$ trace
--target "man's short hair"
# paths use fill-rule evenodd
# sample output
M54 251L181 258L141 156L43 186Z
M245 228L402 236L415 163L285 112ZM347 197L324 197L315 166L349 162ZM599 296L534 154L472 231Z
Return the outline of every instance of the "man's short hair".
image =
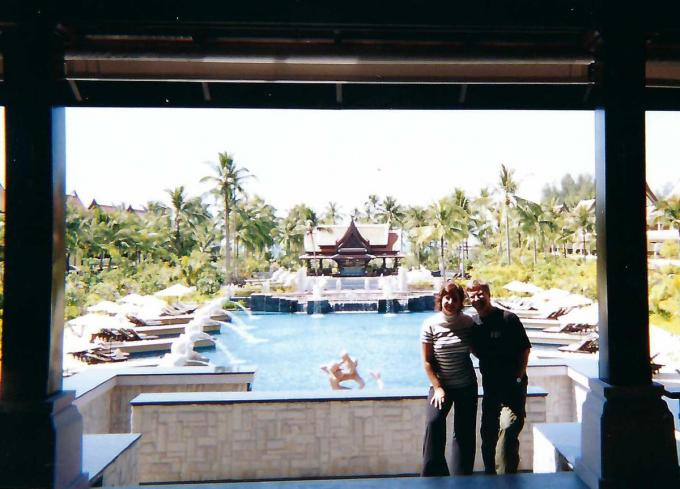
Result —
M476 288L480 288L487 293L490 294L490 287L488 283L488 282L478 279L473 279L469 281L468 281L466 285L466 290L468 290Z

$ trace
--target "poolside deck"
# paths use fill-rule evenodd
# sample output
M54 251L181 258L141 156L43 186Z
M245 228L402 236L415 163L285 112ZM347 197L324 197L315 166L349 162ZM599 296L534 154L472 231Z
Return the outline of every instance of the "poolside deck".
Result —
M174 325L141 326L133 328L138 333L143 333L148 335L163 336L177 336L185 332L185 324L178 324ZM221 328L221 324L216 324L212 325L206 325L202 326L204 333L219 333Z
M169 352L174 338L160 338L158 339L154 339L126 342L120 342L102 343L103 348L109 348L113 350L117 349L121 351L132 355L140 353L160 353ZM194 341L194 348L201 348L214 347L214 343L210 340L206 339L202 339Z

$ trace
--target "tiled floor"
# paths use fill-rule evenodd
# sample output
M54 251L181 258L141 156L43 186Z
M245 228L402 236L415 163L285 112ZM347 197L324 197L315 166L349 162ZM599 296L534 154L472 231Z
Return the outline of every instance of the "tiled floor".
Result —
M523 474L499 476L491 476L479 475L464 477L421 478L414 477L402 478L346 479L303 481L261 482L244 483L204 484L149 486L143 486L148 489L323 489L475 489L588 489L572 471L552 474Z

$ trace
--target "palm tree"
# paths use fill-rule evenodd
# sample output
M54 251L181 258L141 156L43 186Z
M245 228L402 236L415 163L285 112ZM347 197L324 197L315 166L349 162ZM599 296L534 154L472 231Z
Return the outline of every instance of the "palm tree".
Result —
M437 241L439 245L440 258L439 262L440 274L444 279L446 275L446 263L445 242L449 242L455 240L454 221L455 216L451 201L450 199L444 198L431 205L428 209L431 224L421 230L420 237L421 242Z
M475 225L474 234L480 241L484 247L489 248L492 246L492 238L498 235L496 221L494 214L495 207L490 190L485 187L480 190L480 195L471 202L471 217Z
M369 195L367 200L364 204L366 222L369 223L375 218L378 213L378 211L380 204L380 200L379 196L375 194Z
M428 218L426 209L419 206L411 206L406 211L405 216L405 224L407 232L407 236L409 241L413 247L417 265L421 266L422 244L418 238L419 229L426 227Z
M231 283L231 275L230 216L234 205L235 205L240 194L244 192L243 184L245 180L252 177L252 176L246 168L237 166L232 155L226 152L220 152L218 155L218 163L211 163L214 174L202 178L200 182L206 182L213 185L211 192L219 203L223 206L223 221L225 232L225 283Z
M660 199L657 203L657 209L662 212L661 220L671 227L676 229L680 234L680 197L675 196L665 199Z
M454 221L452 224L452 230L460 239L460 272L463 277L465 273L465 261L467 257L468 249L468 242L471 235L475 234L478 224L474 218L469 200L462 189L456 188L451 200Z
M168 261L170 258L170 254L168 250L172 247L173 238L172 233L171 212L163 203L155 201L149 201L146 206L147 210L142 219L140 235L140 250L142 255L147 256L154 260Z
M327 205L323 221L327 224L331 224L335 225L340 220L342 216L339 210L339 206L336 202L331 201Z
M586 235L594 231L595 226L595 222L592 210L585 206L577 206L572 213L572 218L575 229L579 231L582 241L582 255L585 260L586 244Z
M219 241L217 233L215 231L215 227L213 223L206 221L196 226L194 230L194 235L196 243L196 249L200 252L214 257L219 251Z
M405 214L400 204L398 204L395 198L391 196L386 196L382 203L378 213L378 216L381 222L389 224L389 229L392 229L392 224L397 223L399 224L404 220Z
M83 239L82 230L86 216L84 211L69 201L66 206L65 227L65 237L66 259L67 271L70 265L71 256L74 256L74 266L77 259L77 254L83 247ZM2 228L4 233L4 212L2 215L3 220L3 224ZM3 239L0 243L5 243Z
M539 239L542 243L545 239L545 234L551 222L548 215L546 215L544 209L538 204L528 200L516 196L516 208L519 215L519 224L522 232L532 240L533 248L534 265L537 265L537 254Z
M188 254L187 239L182 236L182 228L187 227L193 228L197 221L207 218L206 214L207 210L203 208L202 203L198 198L188 199L183 185L172 189L166 189L166 193L170 196L170 201L172 212L172 217L174 232L174 246L177 256L180 257Z
M516 182L513 178L514 171L503 164L501 164L501 169L499 177L499 188L503 195L503 201L505 224L506 243L507 251L507 261L509 265L511 262L511 258L509 224L509 214L510 208L514 200L514 196L517 190L518 186Z
M234 215L234 237L236 256L234 270L238 270L237 264L239 259L239 253L240 245L243 245L244 251L253 253L257 252L261 252L273 245L273 231L277 225L274 209L260 198L256 197L250 198L240 206L236 208Z
M298 204L291 209L288 215L281 223L279 229L279 233L282 238L282 243L285 244L287 254L295 253L300 254L303 247L305 234L310 226L314 227L318 225L318 218L315 212L310 208L303 204Z

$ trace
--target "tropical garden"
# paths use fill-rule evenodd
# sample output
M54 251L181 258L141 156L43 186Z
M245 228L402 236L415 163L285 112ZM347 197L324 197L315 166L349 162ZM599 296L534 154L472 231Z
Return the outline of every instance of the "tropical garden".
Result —
M152 293L178 281L196 287L196 295L211 296L227 283L238 283L281 267L299 269L305 235L321 224L347 224L350 218L360 223L385 223L401 232L406 267L425 267L440 275L473 275L486 277L502 295L501 285L512 280L530 281L541 287L558 287L595 298L595 254L594 181L591 175L564 176L559 184L545 186L540 203L523 198L512 168L500 165L496 186L471 193L469 189L455 188L428 206L414 206L398 202L394 196L373 194L351 209L344 209L336 202L330 202L322 209L312 209L303 202L286 211L272 207L264 198L247 192L249 181L255 177L229 153L222 152L200 180L211 189L205 195L189 195L183 186L167 189L165 200L148 202L142 211L126 207L93 206L88 209L74 199L69 199L66 220L66 259L69 265L66 288L66 315L70 318L82 313L87 306L105 299L113 300L129 293ZM671 329L680 318L680 280L676 268L650 269L650 311L653 321ZM677 196L658 200L655 218L665 226L680 231L680 201ZM680 258L676 242L663 245L661 255L667 258Z

